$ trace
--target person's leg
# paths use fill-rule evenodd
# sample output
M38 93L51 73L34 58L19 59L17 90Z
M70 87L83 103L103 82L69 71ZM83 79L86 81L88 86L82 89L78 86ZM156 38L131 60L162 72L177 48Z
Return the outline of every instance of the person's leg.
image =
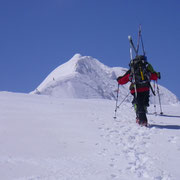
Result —
M136 121L138 124L138 119L137 106L137 97L136 99L135 94L132 94L133 96L132 104L134 108L134 110L136 114Z
M148 93L146 92L139 92L141 93L137 93L137 98L136 103L137 101L137 116L139 120L139 124L146 125L147 125L146 109L146 108L148 105L147 99L148 99L147 97Z

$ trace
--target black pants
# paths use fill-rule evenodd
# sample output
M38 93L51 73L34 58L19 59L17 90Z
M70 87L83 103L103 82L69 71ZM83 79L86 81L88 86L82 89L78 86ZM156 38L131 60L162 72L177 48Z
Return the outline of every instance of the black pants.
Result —
M136 115L139 120L139 122L140 124L147 123L147 118L146 116L147 108L149 105L149 91L144 91L146 92L139 92L137 93L137 97L135 97L135 94L133 94L134 98L132 102L132 103L135 107Z

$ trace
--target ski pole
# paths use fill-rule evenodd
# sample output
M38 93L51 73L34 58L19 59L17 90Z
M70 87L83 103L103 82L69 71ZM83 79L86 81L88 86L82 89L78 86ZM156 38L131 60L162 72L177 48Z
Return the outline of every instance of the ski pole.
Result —
M117 107L118 101L119 89L119 84L118 82L118 87L117 92L116 101L115 114L114 119L118 118L116 116L118 105Z
M118 109L122 104L125 100L126 100L130 93L130 91L121 102L117 107Z
M158 99L159 97L160 110L161 111L160 114L162 115L163 114L162 110L161 101L160 95L159 88L157 81L156 80L157 87Z
M156 93L154 96L154 112L155 110L154 114L156 115L157 114L156 109L156 98L155 100ZM154 93L155 91L155 80L154 82Z

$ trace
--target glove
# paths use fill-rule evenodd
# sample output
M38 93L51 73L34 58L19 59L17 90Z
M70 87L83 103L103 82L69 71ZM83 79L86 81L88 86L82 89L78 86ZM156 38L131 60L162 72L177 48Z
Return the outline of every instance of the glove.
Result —
M160 78L161 80L161 75L159 71L157 74L159 80Z

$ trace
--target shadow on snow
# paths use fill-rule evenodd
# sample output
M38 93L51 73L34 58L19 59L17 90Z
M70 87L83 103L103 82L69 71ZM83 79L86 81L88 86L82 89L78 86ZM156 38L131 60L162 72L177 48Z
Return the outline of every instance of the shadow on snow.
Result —
M152 115L156 116L169 117L176 118L180 118L180 116L178 115L174 115L162 114L148 113L146 114L148 115Z
M153 128L153 127L161 129L167 129L176 130L180 130L180 125L161 125L155 124L151 124L150 123L149 128Z
M168 117L180 118L180 116L176 115L171 115L170 115L163 114L159 116Z

